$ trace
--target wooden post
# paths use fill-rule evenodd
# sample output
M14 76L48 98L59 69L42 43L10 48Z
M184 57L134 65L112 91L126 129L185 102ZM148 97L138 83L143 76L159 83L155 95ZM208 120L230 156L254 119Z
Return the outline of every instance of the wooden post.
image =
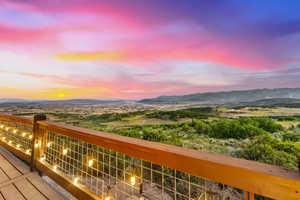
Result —
M31 163L30 167L31 171L35 171L36 168L35 167L36 159L40 157L40 150L42 142L42 140L41 142L42 136L41 137L40 132L39 127L37 122L39 121L46 120L46 115L42 114L38 114L34 116L33 131L33 137L32 144ZM38 145L37 147L35 146L36 144Z
M255 196L254 193L246 192L245 190L244 195L244 200L255 200Z
M300 174L300 154L298 154L298 171Z

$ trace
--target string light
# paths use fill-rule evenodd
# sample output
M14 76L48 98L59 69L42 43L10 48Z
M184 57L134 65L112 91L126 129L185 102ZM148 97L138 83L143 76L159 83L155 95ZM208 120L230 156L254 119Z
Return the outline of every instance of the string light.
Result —
M77 185L78 184L79 178L77 177L76 176L73 180L74 185Z
M48 149L50 146L51 148L52 142L48 142L47 145Z
M56 165L54 165L53 168L53 169L56 173L58 166Z
M31 139L34 137L31 135L29 135L28 138Z
M93 158L92 160L91 158L88 162L88 166L91 167L93 166L94 162Z
M26 154L30 154L30 149L27 149L26 152Z
M39 142L36 142L35 144L35 148L38 148L40 146Z
M24 131L22 134L22 137L25 137L26 135L26 133Z
M46 160L46 157L43 155L40 159L41 163L42 162Z
M4 130L8 131L9 129L9 127L5 127L7 128Z
M65 155L68 153L68 149L63 149L62 154Z
M103 199L106 200L111 200L112 199L111 196L107 196Z
M18 132L17 131L15 128L13 131L14 134Z
M11 139L8 143L8 144L12 144L12 143Z
M136 183L136 177L135 176L131 176L130 179L130 183L133 187Z
M5 141L6 137L2 137L2 140Z
M1 125L0 128L3 129L4 127L4 125Z
M20 148L20 146L22 145L18 144L17 143L16 148Z

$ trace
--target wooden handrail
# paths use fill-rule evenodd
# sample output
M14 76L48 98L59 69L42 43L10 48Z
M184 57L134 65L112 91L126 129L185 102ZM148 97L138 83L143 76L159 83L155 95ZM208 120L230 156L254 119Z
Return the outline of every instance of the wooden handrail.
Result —
M25 124L29 125L33 125L33 120L29 118L17 116L5 114L0 114L0 120L4 120L13 122Z
M276 166L220 155L211 153L207 153L175 146L153 142L107 133L56 123L48 121L37 121L38 127L44 130L57 133L92 144L116 151L136 158L181 171L227 185L244 190L248 193L247 199L252 198L253 194L257 194L275 199L283 199L296 200L300 199L300 175L296 171ZM0 115L0 119L5 120L28 124L34 124L28 119L5 115ZM40 171L48 168L41 163L38 163ZM52 174L47 172L50 176Z

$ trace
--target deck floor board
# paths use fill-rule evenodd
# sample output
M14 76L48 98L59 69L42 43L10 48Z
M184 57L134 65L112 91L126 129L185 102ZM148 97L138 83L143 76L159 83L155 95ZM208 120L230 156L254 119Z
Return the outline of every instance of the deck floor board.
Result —
M6 158L1 155L0 156L0 167L9 178L9 179L13 179L17 177L22 175L20 171L17 170L17 168L15 168L12 164L8 162L7 158Z
M2 169L0 169L0 184L9 180L8 176L6 175Z
M14 183L18 190L24 195L26 199L35 200L47 200L47 198L39 191L26 179L22 179L20 180L19 180Z
M25 198L23 196L17 189L13 184L10 184L10 185L0 188L0 191L2 195L3 195L5 200L25 200Z
M56 191L48 184L35 172L30 172L28 165L27 165L12 154L1 147L0 148L0 200L62 200L67 199Z

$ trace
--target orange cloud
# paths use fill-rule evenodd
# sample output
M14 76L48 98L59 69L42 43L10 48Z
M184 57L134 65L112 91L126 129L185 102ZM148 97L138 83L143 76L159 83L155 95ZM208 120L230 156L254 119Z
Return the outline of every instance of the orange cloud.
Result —
M101 94L106 93L110 90L107 88L98 87L96 88L54 88L46 89L46 91L42 91L37 93L36 95L37 95L44 99L59 99L78 98L89 97L96 94L99 95L103 95Z
M184 47L177 47L161 48L157 47L155 50L151 49L145 49L141 48L135 49L124 49L116 51L88 52L72 52L62 53L55 55L55 59L67 61L93 61L98 60L129 64L132 67L147 68L148 63L159 61L160 62L189 61L202 62L210 62L232 67L241 68L252 70L258 70L273 66L280 64L284 64L286 61L276 62L278 63L272 62L274 61L263 57L258 57L254 60L251 55L243 55L237 56L238 51L237 53L235 49L229 50L220 44L219 43L216 47L212 46L201 49L196 49ZM162 69L166 66L158 64L155 66ZM152 65L153 69L156 68Z
M121 53L112 51L108 51L106 52L92 52L88 53L84 52L85 53L76 52L64 53L56 55L55 58L59 60L64 60L76 61L80 61L99 60L109 60L111 61L118 60L122 59Z

